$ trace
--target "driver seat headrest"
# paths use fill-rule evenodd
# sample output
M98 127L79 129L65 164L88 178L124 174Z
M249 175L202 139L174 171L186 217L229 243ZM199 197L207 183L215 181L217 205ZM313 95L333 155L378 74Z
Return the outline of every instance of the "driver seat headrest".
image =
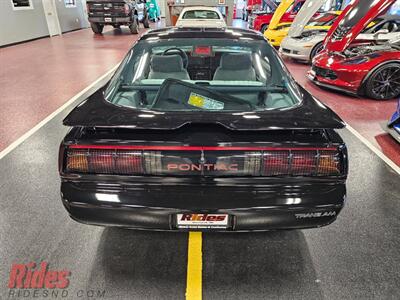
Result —
M165 73L172 72L179 72L184 70L183 65L183 61L181 57L181 56L174 54L176 55L156 55L152 56L150 64L151 68L154 72L161 72Z
M190 80L190 77L187 71L183 66L183 60L180 55L156 55L152 56L150 63L150 71L147 79L165 79L169 78L183 80Z
M252 58L250 54L246 53L231 53L227 54L224 54L221 58L220 66L222 69L233 70L237 70L250 69L252 65Z

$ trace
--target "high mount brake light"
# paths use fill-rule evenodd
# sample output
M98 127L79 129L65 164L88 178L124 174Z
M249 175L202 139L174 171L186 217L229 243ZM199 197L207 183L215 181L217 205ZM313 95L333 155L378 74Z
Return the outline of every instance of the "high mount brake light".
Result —
M105 174L122 175L153 175L176 176L262 176L266 177L279 176L297 177L302 176L339 176L344 173L342 152L335 148L315 148L309 147L301 148L245 147L169 146L125 146L97 145L72 145L66 149L65 173Z

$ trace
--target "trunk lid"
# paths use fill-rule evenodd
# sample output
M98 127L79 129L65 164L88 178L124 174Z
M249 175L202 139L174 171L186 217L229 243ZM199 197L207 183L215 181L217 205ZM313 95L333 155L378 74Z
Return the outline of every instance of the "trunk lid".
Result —
M326 1L324 0L307 0L302 7L295 18L292 24L288 33L289 38L290 37L300 37L303 32L306 25L311 19L319 9Z
M329 129L342 128L346 125L337 114L310 95L307 91L300 87L298 95L300 104L291 108L256 111L252 112L226 112L208 111L204 113L179 111L161 111L143 110L115 105L107 101L104 97L105 86L75 108L71 112L63 121L64 125L69 126L98 127L124 127L140 129L153 129L166 130L177 129L189 124L218 124L230 130L252 130L256 131L267 130L294 129Z
M325 48L330 52L338 52L340 53L346 50L349 46L357 37L362 30L378 16L384 14L396 0L354 0L346 7L341 15L337 19L329 31L325 39Z

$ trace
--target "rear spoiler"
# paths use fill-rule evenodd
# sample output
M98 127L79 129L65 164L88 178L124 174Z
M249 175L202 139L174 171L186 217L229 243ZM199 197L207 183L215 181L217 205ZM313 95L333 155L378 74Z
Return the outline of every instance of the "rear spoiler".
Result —
M272 130L320 129L340 129L345 127L345 124L338 115L322 103L313 97L301 87L299 87L300 94L302 98L301 103L295 107L252 112L208 112L204 115L197 112L165 112L146 110L141 110L115 105L107 101L104 97L105 86L96 92L71 111L69 115L63 120L63 125L74 127L114 127L143 129L166 130L175 130L189 124L219 124L231 130L255 131Z

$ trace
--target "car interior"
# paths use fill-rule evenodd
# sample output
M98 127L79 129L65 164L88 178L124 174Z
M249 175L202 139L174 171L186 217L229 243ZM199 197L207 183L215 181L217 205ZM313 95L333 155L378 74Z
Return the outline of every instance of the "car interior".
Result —
M272 77L272 69L268 60L260 58L259 54L241 49L234 51L219 51L210 46L196 46L191 49L173 47L165 49L154 50L148 55L144 55L136 61L132 68L135 72L125 72L123 79L123 83L113 97L111 102L118 105L138 108L155 109L154 104L161 85L167 79L174 79L196 84L223 93L227 93L236 99L246 102L251 109L268 109L290 107L296 103L288 92L267 92L266 88Z

